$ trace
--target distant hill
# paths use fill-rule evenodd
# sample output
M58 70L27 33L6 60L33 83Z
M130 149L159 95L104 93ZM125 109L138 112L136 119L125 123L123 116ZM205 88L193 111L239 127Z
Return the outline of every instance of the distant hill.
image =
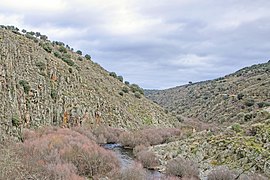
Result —
M145 90L146 97L147 97L176 115L180 115L206 122L225 123L238 122L243 123L251 121L260 120L264 115L262 110L269 109L270 103L270 62L259 64L244 68L234 73L218 79L190 84L164 90Z
M4 138L5 134L14 134L19 127L38 127L46 125L68 126L75 126L80 124L88 126L99 124L104 124L114 127L120 127L130 129L135 129L144 126L172 126L174 119L165 113L164 109L144 97L140 88L135 85L127 85L123 82L123 78L114 73L110 73L105 70L99 65L93 62L90 55L83 56L81 51L74 52L73 49L61 42L56 41L52 42L48 40L47 36L32 32L21 31L13 26L6 27L1 25L0 30L0 90L0 138Z

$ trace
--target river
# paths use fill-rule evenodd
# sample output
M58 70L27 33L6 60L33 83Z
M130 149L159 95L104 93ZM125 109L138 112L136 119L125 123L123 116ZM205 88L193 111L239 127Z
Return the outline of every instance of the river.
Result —
M120 162L121 169L123 169L127 168L132 165L135 161L135 158L133 154L132 149L128 149L124 148L119 144L106 144L102 146L106 149L108 149L114 151L116 155ZM147 179L150 180L155 180L164 179L164 175L161 173L155 170L150 170L146 169L147 175Z

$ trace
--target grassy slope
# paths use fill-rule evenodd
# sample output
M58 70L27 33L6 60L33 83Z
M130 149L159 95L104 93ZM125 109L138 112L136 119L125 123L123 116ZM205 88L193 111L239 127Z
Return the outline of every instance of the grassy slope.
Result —
M53 46L48 40L47 42L35 38L36 42L32 39L27 38L23 35L17 34L0 28L0 104L1 102L0 111L1 132L13 133L15 126L37 127L50 124L69 126L73 123L79 121L86 125L101 123L116 127L121 127L130 129L134 129L149 125L160 126L172 126L174 119L164 112L164 110L144 97L136 98L133 92L126 93L122 96L119 94L126 85L115 78L111 77L107 71L97 64L83 57L82 61L78 60L79 55L69 50L61 56L68 56L75 64L71 67L61 59L54 56L53 52L59 52L59 46ZM48 53L42 46L47 43L52 48L52 52ZM29 88L29 93L24 87L20 81L24 81ZM94 115L99 114L100 118Z
M150 99L156 102L175 114L180 114L187 117L198 119L205 122L216 122L220 123L229 122L243 122L255 120L259 111L266 107L259 107L258 103L264 103L265 106L270 103L270 62L262 64L255 65L240 70L235 73L210 81L201 82L160 91L146 91L146 96ZM242 99L238 98L240 94L244 95ZM251 104L254 100L254 105Z

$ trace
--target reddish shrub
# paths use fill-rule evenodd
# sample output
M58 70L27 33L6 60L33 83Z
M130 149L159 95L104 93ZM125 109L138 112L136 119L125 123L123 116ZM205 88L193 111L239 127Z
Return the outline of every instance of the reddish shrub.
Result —
M27 139L22 145L22 157L24 157L25 162L32 166L37 166L41 167L50 171L56 167L64 169L54 176L60 177L67 172L73 173L76 172L80 175L93 177L99 175L104 175L115 169L119 167L117 158L110 152L98 146L96 143L85 136L77 132L73 131L69 129L54 129L48 128L48 131L43 129L41 130L44 135L41 134L35 138Z
M147 174L145 170L143 168L141 164L137 163L136 163L131 166L123 170L119 173L114 175L115 176L111 179L124 180L143 180L147 179Z
M186 177L191 178L197 178L199 175L199 171L197 165L193 162L187 159L186 159L179 157L174 159L173 159L169 161L166 167L166 173L170 175L174 175L182 178Z
M133 153L136 157L139 152L147 150L147 147L144 145L138 145L133 148Z
M95 128L94 127L93 132L97 138L98 141L97 142L102 144L107 143L114 143L119 142L119 138L120 134L124 132L125 131L117 128L116 128L101 126L99 126Z
M124 146L128 147L133 148L137 145L143 145L147 146L151 145L155 145L163 143L169 141L169 139L176 136L179 138L181 135L181 134L180 130L173 128L148 128L146 129L140 130L132 132L126 132L121 134L119 140L120 138L120 143Z
M143 150L144 151L139 151L141 152L137 153L137 159L142 163L143 167L149 168L150 169L154 168L159 165L159 161L158 160L154 153L149 151Z

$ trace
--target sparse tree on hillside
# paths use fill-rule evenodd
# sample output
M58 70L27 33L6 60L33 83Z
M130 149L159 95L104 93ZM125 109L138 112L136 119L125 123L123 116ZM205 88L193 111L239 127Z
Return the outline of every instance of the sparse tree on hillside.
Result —
M91 56L88 54L86 54L85 57L87 60L91 60Z
M76 53L80 55L82 55L82 51L81 50L77 50Z

